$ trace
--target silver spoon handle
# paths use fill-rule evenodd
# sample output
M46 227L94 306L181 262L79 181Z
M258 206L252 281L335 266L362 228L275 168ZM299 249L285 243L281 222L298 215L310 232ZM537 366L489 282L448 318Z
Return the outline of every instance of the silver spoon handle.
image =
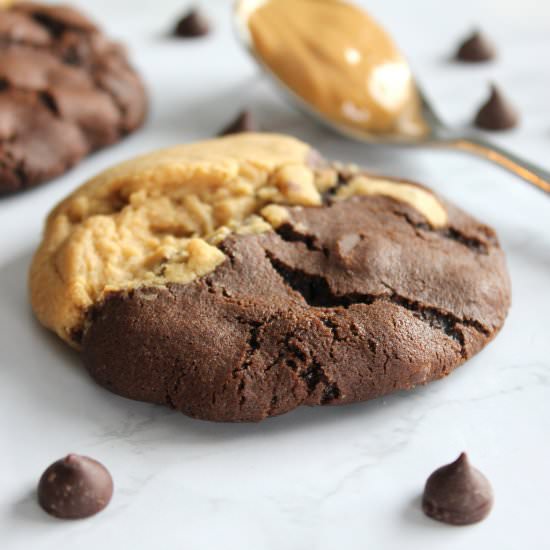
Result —
M439 143L440 145L470 153L475 154L497 164L503 168L517 175L546 193L550 193L550 172L533 163L521 158L517 155L483 139L475 137L461 137L443 141Z

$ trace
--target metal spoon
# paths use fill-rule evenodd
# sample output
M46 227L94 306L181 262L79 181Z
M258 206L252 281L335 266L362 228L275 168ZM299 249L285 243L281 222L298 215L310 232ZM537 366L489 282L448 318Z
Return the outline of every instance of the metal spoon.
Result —
M543 191L550 193L550 171L544 169L495 144L471 131L449 127L440 118L430 104L419 86L416 86L420 97L422 117L426 125L426 132L416 136L397 134L381 134L371 133L330 120L323 114L299 96L266 65L255 50L247 21L253 11L262 5L262 0L237 0L234 9L234 20L238 39L249 52L264 72L284 95L303 112L334 131L349 138L368 144L395 145L414 147L432 147L453 149L480 156L515 174Z

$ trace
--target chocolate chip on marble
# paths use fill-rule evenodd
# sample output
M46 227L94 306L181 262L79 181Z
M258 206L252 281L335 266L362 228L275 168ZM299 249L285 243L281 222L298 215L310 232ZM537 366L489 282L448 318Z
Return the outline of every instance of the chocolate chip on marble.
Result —
M204 36L210 33L210 24L206 17L197 10L191 10L178 21L172 33L173 37L184 38L195 38Z
M493 500L493 493L491 485L484 475L471 465L464 451L455 461L439 468L430 475L425 486L422 502L422 509L427 516L441 522L453 525L466 525L476 523L486 518L492 508Z
M40 506L49 514L58 518L67 519L79 519L91 516L104 509L110 501L113 493L113 481L109 472L102 464L91 458L75 454L70 454L50 465L41 476L38 486L38 498Z
M488 39L486 35L479 31L474 31L470 36L461 43L456 53L456 59L460 61L476 63L489 61L494 59L496 56L496 49L493 43Z
M254 132L259 131L259 129L255 119L250 111L244 109L232 122L220 131L219 136L224 136L237 133L248 132Z
M517 126L520 118L517 109L511 104L497 87L493 84L491 88L490 98L482 105L477 114L474 121L476 126L482 129L496 131L511 129Z

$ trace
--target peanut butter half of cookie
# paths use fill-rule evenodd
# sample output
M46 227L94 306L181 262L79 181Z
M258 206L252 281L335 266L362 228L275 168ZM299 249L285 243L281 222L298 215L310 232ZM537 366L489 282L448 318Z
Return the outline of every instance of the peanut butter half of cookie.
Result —
M482 349L500 331L510 303L510 287L504 256L494 232L419 184L370 174L356 167L326 162L308 145L283 135L246 133L159 151L112 168L79 188L53 210L47 221L43 241L34 258L30 275L31 302L38 319L81 353L86 368L98 383L115 393L134 399L166 405L193 417L218 421L257 421L289 411L301 405L334 405L366 400L441 378Z

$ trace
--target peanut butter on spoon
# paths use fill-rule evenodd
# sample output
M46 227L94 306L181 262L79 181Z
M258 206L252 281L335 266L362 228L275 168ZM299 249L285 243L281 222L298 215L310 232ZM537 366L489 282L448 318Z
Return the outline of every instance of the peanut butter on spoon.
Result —
M333 122L374 134L394 134L406 136L420 136L428 131L421 114L420 101L409 66L387 33L363 10L342 0L264 0L254 2L247 21L254 49L258 56L284 84L311 106Z
M550 193L550 172L467 129L449 126L437 114L417 84L405 60L386 33L362 10L343 0L237 0L234 11L237 35L242 44L254 57L268 76L272 77L280 90L284 92L307 114L342 135L362 143L446 148L480 156L511 172L546 193Z

